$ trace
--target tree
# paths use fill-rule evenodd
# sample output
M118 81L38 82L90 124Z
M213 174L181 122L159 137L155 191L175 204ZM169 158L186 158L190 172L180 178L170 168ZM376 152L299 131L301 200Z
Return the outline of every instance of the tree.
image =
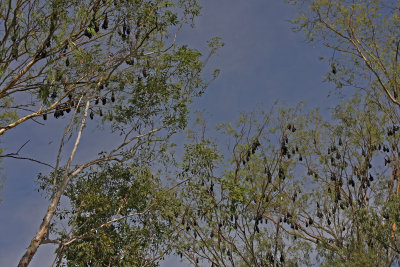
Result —
M399 192L397 164L399 147L398 126L393 129L392 124L374 101L366 102L359 94L348 101L338 105L334 110L330 121L325 121L317 111L285 110L269 113L255 113L242 116L234 127L228 123L220 126L223 136L233 145L226 149L217 145L211 137L197 136L188 144L181 175L183 185L180 197L183 204L180 218L175 225L178 236L177 251L195 265L205 261L215 266L290 266L298 264L317 264L325 266L356 266L360 264L386 266L397 264L399 260L398 223L398 196Z
M128 190L130 196L140 193L126 189L127 184L134 185L136 176L149 177L138 171L128 176L123 184L120 177L110 176L110 170L124 174L131 168L142 168L142 172L150 167L150 161L142 160L140 156L153 156L156 151L164 152L168 147L168 138L175 132L185 127L189 105L193 97L200 96L207 84L200 78L203 65L199 51L175 44L177 34L183 25L191 22L199 13L200 8L195 0L171 1L156 0L114 1L66 1L62 0L34 1L17 0L0 3L0 14L2 22L2 34L0 42L0 99L2 111L0 117L0 135L6 134L28 120L43 120L39 123L51 123L50 115L57 119L69 116L60 144L57 158L54 164L42 162L36 159L28 159L51 167L52 171L39 177L41 188L47 191L50 202L48 210L38 231L20 261L19 266L27 266L41 243L59 243L58 260L65 259L75 265L83 265L92 263L93 251L80 251L84 237L93 238L104 246L111 240L112 247L110 251L121 249L116 243L123 245L127 237L117 231L135 231L139 223L129 223L128 211L137 210L133 214L138 217L143 216L151 220L157 209L150 211L152 197L140 199L141 205L129 202L116 209L117 201L124 202L125 196L101 210L93 209L85 205L100 205L110 190ZM90 119L115 135L114 147L108 151L99 151L99 157L82 162L75 162L76 151ZM103 258L96 258L100 263L127 264L138 260L125 257L111 259L106 252ZM58 230L53 219L56 214L70 221L70 232ZM67 197L71 203L63 215L57 210L62 196ZM159 186L156 178L143 183L144 189L150 192ZM97 239L92 236L94 229L107 229L106 239ZM103 187L94 185L89 180L91 176L108 183ZM26 159L18 151L0 156ZM210 56L220 45L216 39L210 43ZM73 142L71 151L65 162L66 145ZM95 194L98 198L83 201L84 195ZM154 226L156 235L163 233L162 226ZM144 253L140 257L145 264L147 259ZM142 233L152 232L144 226ZM142 154L143 149L149 149L148 155ZM126 249L130 251L136 249L133 245ZM146 264L154 264L155 257ZM54 240L49 237L51 233L56 235ZM89 168L97 170L90 173Z
M399 256L397 249L398 243L395 237L398 231L394 225L398 224L396 217L396 212L389 213L390 206L395 205L398 192L394 189L397 183L396 175L398 151L398 140L396 133L387 135L385 130L387 126L392 129L392 122L387 123L388 118L373 101L366 102L358 95L336 108L333 114L332 122L325 122L315 116L308 126L309 130L299 132L299 136L295 143L302 152L304 167L307 172L302 193L307 199L294 212L295 223L299 225L297 231L291 232L301 238L308 239L317 245L322 262L326 265L336 265L357 266L361 263L388 266L398 262Z
M328 80L335 81L338 87L348 86L360 89L380 103L382 108L399 107L398 98L398 67L399 47L400 43L398 39L398 19L399 13L397 1L360 1L352 2L342 0L338 1L308 0L289 0L289 2L302 8L298 17L292 21L296 30L304 32L309 41L320 43L333 50L333 55L329 59L332 70L327 76Z
M304 30L309 40L321 42L334 50L327 79L336 83L338 88L345 86L359 89L355 95L334 108L331 120L324 120L317 111L308 113L284 110L255 119L256 115L242 117L234 128L228 123L223 128L232 146L227 151L220 148L209 138L201 138L188 148L188 153L184 159L186 188L181 197L185 202L186 217L176 227L182 230L181 241L177 246L180 252L194 264L199 261L207 261L216 266L272 266L316 263L325 266L390 266L399 264L398 217L399 193L399 142L398 133L400 125L398 109L398 23L399 9L395 1L289 1L300 6L304 12L294 22L298 30Z
M398 25L399 7L396 1L359 1L355 2L343 1L288 1L303 6L302 12L294 22L298 30L304 30L310 41L322 42L326 46L334 51L330 61L332 69L327 76L328 80L334 81L338 87L349 86L360 89L364 99L361 104L353 101L343 108L343 112L336 112L341 122L340 127L332 127L350 137L349 147L341 155L353 155L347 159L352 167L353 175L361 180L362 187L350 194L351 190L342 191L348 200L353 197L358 198L357 204L362 206L350 221L352 225L357 225L358 232L369 234L365 237L359 236L350 242L353 252L357 251L357 259L366 259L367 255L374 255L374 260L382 265L389 265L398 261L397 239L396 234L398 222L396 212L392 207L397 205L397 199L399 194L397 177L399 161L397 132L399 126L398 105L398 68L399 44ZM379 160L382 169L373 174L369 167L375 164L377 155ZM379 186L371 188L371 192L367 193L370 184L377 179ZM354 118L368 122L367 124L354 125ZM348 173L346 178L354 185L354 178ZM351 131L342 124L354 127ZM368 250L363 246L368 239ZM383 246L383 255L377 252ZM347 252L340 255L345 257ZM354 107L360 107L361 111Z
M120 164L102 164L96 172L83 173L71 182L66 190L65 195L71 203L65 207L61 206L56 213L52 225L49 230L54 239L46 239L41 243L49 243L58 244L57 255L54 261L58 266L64 261L73 266L85 266L89 265L102 266L157 266L157 262L163 258L171 249L170 241L171 229L166 219L165 213L169 210L173 196L162 186L159 180L150 170L151 162L143 162L134 165L124 166ZM50 183L41 178L44 185ZM60 226L68 224L67 228Z
M226 149L217 145L211 137L194 135L187 149L183 163L181 177L184 184L180 196L183 204L181 221L177 222L178 241L177 251L195 265L200 262L207 262L214 266L271 266L292 265L296 263L310 264L308 256L311 246L301 239L295 239L283 224L290 220L292 215L288 209L294 194L300 194L299 189L302 185L299 180L293 178L293 168L297 159L292 154L292 149L298 153L298 147L289 147L289 139L297 127L302 127L302 118L292 116L299 113L299 109L278 112L243 114L234 127L229 123L218 126L220 130L231 145ZM290 129L286 128L289 123ZM280 220L284 216L284 221Z

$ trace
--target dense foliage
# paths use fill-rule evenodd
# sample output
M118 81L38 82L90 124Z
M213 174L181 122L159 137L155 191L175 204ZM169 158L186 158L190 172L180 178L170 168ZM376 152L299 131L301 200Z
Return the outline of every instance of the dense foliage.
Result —
M299 7L301 13L293 22L296 29L305 32L310 41L327 46L333 50L333 57L327 59L332 69L325 78L335 83L339 90L355 88L356 94L334 107L330 118L323 120L318 111L306 112L300 108L278 110L268 114L259 112L243 115L233 127L230 123L221 126L221 133L232 145L226 149L209 137L199 136L193 139L187 149L183 164L189 171L184 173L185 188L181 193L181 197L186 206L187 216L178 227L188 230L182 236L178 251L193 263L207 262L214 266L286 266L307 265L330 266L393 266L399 264L399 172L399 143L398 132L400 128L398 95L399 11L397 1L349 1L301 0L291 2Z
M220 128L223 135L233 145L227 149L219 145L211 138L196 138L187 149L184 168L192 170L181 175L186 184L180 196L185 204L186 215L178 227L187 230L181 237L182 244L177 249L193 262L207 261L217 266L248 266L291 265L357 266L361 263L369 265L389 266L399 261L397 236L399 219L397 210L399 189L397 165L398 159L398 126L386 122L388 117L378 110L375 103L363 101L357 94L352 99L337 106L329 122L323 120L317 111L307 113L298 108L294 110L280 110L267 114L259 113L245 114L235 125L225 124Z
M40 174L38 181L40 189L44 190L50 202L48 210L39 229L18 266L27 266L40 245L46 243L59 244L57 263L78 266L85 266L93 264L130 265L154 265L166 252L164 236L164 224L156 225L149 222L155 222L160 208L152 202L159 197L161 183L158 176L149 175L151 166L167 164L162 158L168 148L170 136L185 127L190 104L193 98L201 95L207 84L201 77L204 63L200 52L185 45L176 45L176 37L182 27L193 22L193 18L199 15L200 8L196 0L146 0L112 1L99 0L81 1L48 0L43 1L12 0L0 2L1 33L0 38L0 136L15 130L23 123L32 120L41 125L54 123L55 118L61 120L65 130L62 135L57 157L53 162L42 162L39 157L31 158L21 155L24 144L19 148L11 148L1 154L1 158L8 157L33 161L52 168L49 173ZM106 151L99 147L98 156L81 162L75 160L82 136L91 134L87 131L88 125L98 125L97 131L104 133L104 138L111 140ZM220 45L217 38L209 43L209 57ZM56 216L68 222L67 226L52 218ZM111 191L119 192L119 197L112 198ZM59 204L64 198L66 203L62 210ZM93 228L99 235L96 239L93 235Z
M4 23L0 45L0 122L2 135L29 119L42 118L42 123L51 123L49 113L56 119L69 116L58 153L50 172L39 175L38 187L50 201L49 208L38 231L20 262L20 266L27 266L41 244L57 244L55 266L157 266L166 255L174 253L194 265L229 266L392 266L400 263L399 225L400 221L399 147L400 115L398 64L399 50L399 7L396 1L294 0L288 1L299 7L300 14L293 22L296 29L305 33L309 41L332 48L333 54L327 60L331 68L325 79L335 83L339 90L357 90L332 109L331 118L323 118L317 110L310 111L301 104L297 107L245 113L235 122L218 125L219 138L209 136L201 120L199 129L188 131L188 142L181 162L175 157L170 136L186 127L189 108L192 98L201 95L206 85L200 76L204 65L199 51L175 44L176 32L200 13L195 0L75 1L47 1L10 1L0 4L0 14ZM85 162L74 162L74 157L88 118L113 134L112 148ZM222 45L216 39L209 43L211 55ZM71 141L72 151L64 162L65 148ZM220 145L221 137L230 142L227 148ZM18 153L1 155L17 157Z

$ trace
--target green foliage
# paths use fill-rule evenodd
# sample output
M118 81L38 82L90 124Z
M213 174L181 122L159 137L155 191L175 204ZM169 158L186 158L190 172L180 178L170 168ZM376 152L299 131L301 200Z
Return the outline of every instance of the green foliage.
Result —
M79 266L155 266L170 250L172 217L180 208L174 195L163 187L155 170L174 164L169 151L169 137L186 126L191 103L195 97L201 96L207 85L203 80L202 73L205 62L222 46L218 37L209 42L209 54L204 58L200 52L185 45L176 45L176 37L184 24L193 24L193 19L200 14L200 6L196 0L169 0L87 1L46 0L42 1L27 1L22 4L0 4L0 17L4 29L0 47L0 103L2 110L0 117L0 135L30 119L46 120L70 117L70 124L66 123L66 127L52 171L38 176L38 187L57 209L49 229L42 223L40 231L49 233L43 239L48 243L59 244L56 260L58 265ZM90 123L99 125L104 132L112 135L111 149L99 153L97 158L81 162L75 162L74 152L65 157L65 148L79 130L78 136L87 134L85 125ZM37 248L32 243L27 252L34 254ZM50 208L44 221L53 216ZM65 162L65 158L74 159L73 163ZM60 195L65 203L59 207Z
M67 204L62 206L58 210L50 231L51 236L62 242L57 251L59 263L65 262L70 266L102 266L106 265L119 266L157 266L160 259L170 251L172 229L167 219L173 211L174 207L173 202L174 196L168 191L164 189L158 177L153 174L149 167L143 163L134 165L108 164L99 165L97 169L89 172L83 173L70 184L64 194ZM42 190L46 190L51 197L51 184L52 178L48 178L43 175L39 176L38 182Z
M296 30L304 31L309 41L320 42L334 51L333 55L329 60L332 69L326 76L327 80L336 83L338 88L347 86L359 89L360 94L340 105L333 112L335 123L323 124L323 131L319 133L314 130L307 131L305 135L313 135L314 143L303 141L309 148L307 161L312 173L316 173L317 179L309 179L308 183L317 184L310 195L313 202L318 201L321 210L319 213L321 221L317 228L323 240L329 240L319 250L322 255L321 262L329 266L396 265L399 261L397 234L397 212L392 208L396 206L399 192L398 185L398 143L397 130L399 126L398 113L399 104L398 97L398 62L399 44L398 40L399 10L397 1L327 1L323 0L303 1L289 1L302 7L299 16L293 21ZM321 125L315 124L315 128L321 129Z
M332 118L327 122L315 111L305 112L299 107L295 109L283 109L267 114L261 112L242 115L234 127L230 122L217 127L231 146L224 150L202 132L201 139L191 132L192 144L187 147L180 175L183 185L180 195L186 210L181 221L176 227L182 231L176 248L185 258L194 264L199 261L216 265L267 266L275 264L287 266L298 264L329 266L391 265L399 261L397 234L400 215L398 211L399 197L397 164L399 147L398 130L399 121L392 122L378 104L357 94L332 109Z
M383 109L389 109L399 105L397 98L399 94L398 62L399 44L398 36L399 16L398 3L394 1L385 1L381 0L371 1L358 1L354 2L342 0L338 1L313 0L308 1L289 0L289 2L301 8L297 18L292 21L295 30L304 32L308 39L313 42L321 43L334 51L333 56L327 59L331 66L331 71L326 75L326 79L335 82L338 88L351 87L362 89L366 91L370 98L380 102Z
M102 123L116 119L113 129L120 129L121 124L130 124L138 119L145 122L150 117L171 127L183 128L186 123L188 108L192 98L201 94L206 86L200 77L203 65L199 51L175 44L175 36L183 23L191 23L193 18L199 15L200 7L195 0L165 1L142 0L138 1L63 1L42 1L36 5L32 3L10 10L13 6L1 5L0 10L6 28L5 37L0 45L1 73L0 99L3 110L0 119L2 126L10 125L18 119L53 114L57 118L65 116L65 110L75 110L82 112L81 108L86 101L93 103L90 109L94 115L106 114L107 119ZM13 95L18 93L25 94L31 101L17 104L13 103ZM212 55L221 46L216 38L210 43ZM95 108L95 104L104 99L111 105L104 105L100 108ZM15 13L15 17L6 15ZM24 121L10 127L15 127Z
M317 110L305 112L302 107L244 114L236 122L218 125L218 130L228 141L228 148L222 148L213 138L206 135L204 124L199 131L188 131L189 140L179 170L170 172L176 166L168 139L175 131L186 127L189 105L194 97L201 95L206 85L200 76L204 63L199 52L185 46L167 45L174 35L173 29L197 16L200 9L195 1L103 1L97 6L82 1L52 2L49 20L44 20L39 11L33 12L38 30L32 34L49 33L51 42L45 54L31 49L40 47L36 39L28 39L25 48L17 47L23 28L14 27L10 33L9 48L2 52L11 62L18 61L20 48L26 56L47 63L36 67L43 70L38 78L33 67L27 75L34 75L19 84L26 85L27 91L45 107L45 112L59 112L65 103L78 111L77 100L89 101L91 115L105 109L108 118L101 121L122 135L136 133L138 142L121 152L112 163L98 163L72 179L63 195L67 203L58 210L49 235L59 244L57 262L75 266L155 266L164 255L174 252L194 265L207 264L214 266L291 266L316 264L322 266L389 266L399 264L400 183L398 164L400 160L398 93L399 10L395 1L362 1L290 0L294 4L305 4L294 24L312 41L320 42L334 50L326 80L335 83L338 88L356 87L358 92L333 108L330 120L324 119ZM65 167L60 167L48 175L39 175L38 185L51 199L62 183ZM174 187L167 190L159 181L163 174L172 177ZM209 42L211 56L223 45L216 38ZM12 104L11 89L6 89L0 97ZM21 115L10 107L4 120ZM140 135L149 129L163 128L163 132ZM12 75L9 68L2 68L7 83ZM97 29L108 18L109 29ZM17 19L25 20L22 11ZM105 103L114 97L111 106ZM64 21L56 25L53 19ZM105 152L99 159L107 157Z
M179 173L182 183L180 194L185 211L176 227L181 231L176 247L179 255L183 256L194 265L200 262L217 266L268 266L274 262L273 257L279 262L281 257L290 267L296 263L309 264L308 251L311 247L303 240L293 238L290 231L277 234L275 224L283 217L290 213L292 220L297 216L295 208L290 207L291 200L287 196L287 192L295 192L300 182L293 176L292 159L288 159L281 153L282 149L281 145L287 135L286 123L293 123L292 119L297 110L282 111L277 114L255 113L241 116L235 127L230 123L219 125L218 130L234 145L227 150L233 153L225 158L220 147L210 138L191 135L191 145L187 145L181 173ZM297 124L303 119L299 117L295 119Z
M143 168L125 168L114 164L114 166L105 166L102 171L84 175L69 187L66 193L71 205L68 218L68 224L73 230L75 236L80 236L78 240L65 248L65 258L70 266L101 266L105 265L120 266L141 266L145 264L149 266L157 266L154 257L162 253L166 248L166 243L169 231L165 222L159 219L162 212L162 207L157 203L158 199L159 182L152 175L150 171ZM59 216L63 218L64 214L60 212Z

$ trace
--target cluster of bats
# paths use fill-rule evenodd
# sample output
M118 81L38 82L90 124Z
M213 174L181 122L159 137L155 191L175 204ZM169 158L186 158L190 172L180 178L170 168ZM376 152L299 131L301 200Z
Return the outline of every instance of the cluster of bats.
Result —
M65 115L64 112L69 113L70 113L71 109L74 108L78 109L79 113L80 105L73 100L73 98L72 94L68 94L68 96L69 100L65 102L58 104L53 114L56 119ZM99 104L100 99L102 103L104 105L108 104L107 103L107 99L104 95L103 97L97 97L94 101L95 105ZM110 99L112 103L116 101L115 96L113 91ZM90 119L94 119L94 112L92 108L91 111L89 115ZM103 116L103 113L101 108L100 107L98 112L100 116ZM41 116L43 116L43 120L47 120L47 115L46 113ZM52 97L52 98L56 98L57 96L55 92L53 92Z

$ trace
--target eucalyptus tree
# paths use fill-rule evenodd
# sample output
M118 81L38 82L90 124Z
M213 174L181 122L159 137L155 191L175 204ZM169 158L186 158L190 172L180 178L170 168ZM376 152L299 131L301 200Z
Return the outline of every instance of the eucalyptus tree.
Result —
M156 175L145 174L157 158L163 154L168 147L168 139L174 132L185 127L190 101L201 94L207 85L200 76L204 65L200 52L185 45L176 45L178 31L186 24L191 24L201 10L196 0L169 1L165 0L139 0L117 1L98 0L80 1L48 0L12 0L0 2L1 33L0 45L0 135L9 134L25 121L32 120L40 124L47 124L56 119L65 120L65 130L61 138L57 159L52 163L45 163L36 157L29 159L50 166L52 171L39 177L40 188L47 191L50 203L41 225L20 261L19 266L27 266L41 244L48 243L59 244L58 255L58 265L66 260L76 265L95 264L92 260L97 259L97 264L126 265L133 264L133 250L143 246L143 239L135 245L125 241L144 220L130 221L130 214L135 214L139 217L153 205L149 195L132 203L126 199L140 192L125 187L133 187L137 179L152 178L142 184L150 195L160 185ZM100 151L99 156L83 162L76 162L75 157L83 135L89 134L86 130L89 119L106 131L116 136L111 144L113 148L107 151ZM87 246L96 247L99 242L111 250L98 259L90 250L80 251L84 237L95 242ZM127 196L117 198L104 208L99 206L109 197L110 190L126 191ZM61 232L53 219L55 214L69 221L69 228ZM57 211L62 195L69 201L69 211L62 215ZM107 228L110 235L104 239L86 236ZM140 254L141 264L155 264L143 252L135 251ZM216 39L210 42L210 56L221 45ZM14 153L3 153L0 157L27 158L19 155L19 150ZM151 246L154 240L163 243L162 238L146 238L147 245ZM124 255L114 254L111 258L111 251L127 250ZM66 155L66 145L69 141L73 149ZM163 231L155 225L155 237ZM115 225L124 221L124 225L119 228ZM97 179L105 184L94 184ZM82 199L93 194L93 199ZM157 150L161 154L155 157ZM121 234L126 230L127 236Z
M243 115L233 127L229 122L220 126L222 136L217 140L227 139L230 146L226 150L211 137L196 135L187 147L187 152L183 160L181 176L182 189L178 197L184 204L173 214L178 242L176 246L177 253L196 265L207 262L215 266L294 266L299 264L329 266L357 266L361 263L368 265L390 266L399 262L398 196L399 192L398 174L399 140L400 121L391 121L374 101L366 101L359 94L338 105L333 111L331 120L327 121L320 116L318 111L304 112L300 110L280 110L279 112Z
M154 157L157 153L149 149L146 153L152 160L143 160L134 164L101 164L94 170L83 172L77 177L72 180L66 189L64 195L69 201L68 205L61 205L56 212L50 228L48 237L43 240L41 244L52 244L57 245L56 256L52 265L59 266L66 264L73 266L154 266L172 251L171 236L174 230L166 219L166 214L172 207L174 196L171 191L162 186L158 177L159 173L154 173ZM51 182L48 177L40 176L40 185L46 188ZM51 197L51 190L47 190L47 195Z
M304 32L308 40L327 47L332 51L331 56L325 57L331 66L331 72L327 74L327 79L336 83L338 87L347 86L360 89L380 103L382 109L398 108L400 104L398 100L399 92L398 62L399 58L399 5L397 1L349 1L343 0L335 1L313 0L287 0L292 4L299 7L299 15L292 21L295 30Z
M183 203L176 215L175 224L178 242L176 248L178 256L184 257L196 266L202 263L207 263L213 266L273 266L292 265L296 263L310 264L308 255L312 247L305 240L294 237L283 226L294 214L289 208L294 198L300 197L301 180L295 178L295 163L301 155L298 147L291 147L292 135L301 127L303 119L298 109L277 112L243 114L234 126L230 123L222 124L218 127L223 137L217 139L230 142L227 149L206 134L202 136L194 134L184 156L180 177L182 182L181 191L178 197Z
M330 231L336 236L329 243L339 245L336 249L335 255L348 260L350 256L363 262L375 262L379 265L389 265L398 261L398 242L396 236L398 226L397 211L393 207L398 206L398 172L399 160L397 131L399 127L398 101L399 89L398 67L399 49L399 6L397 1L343 1L295 0L290 2L300 7L300 14L293 22L296 29L304 32L310 41L323 44L332 50L332 56L328 58L332 69L327 75L327 80L334 81L339 88L346 86L359 89L362 100L352 100L334 113L339 122L339 125L327 127L332 131L331 139L321 152L313 151L314 155L326 151L335 157L344 157L338 161L334 157L330 166L323 157L317 156L325 163L319 165L330 171L324 173L325 180L331 175L330 186L325 186L325 191L338 183L345 184L346 190L340 189L336 197L332 197L335 207L344 205L339 198L343 193L346 201L350 201L358 208L350 207L351 212L344 216L351 231L340 234L329 224ZM332 211L325 210L325 215L332 216ZM342 144L347 144L339 148L338 143L339 137ZM357 239L352 235L356 227ZM352 248L343 249L344 244ZM352 240L343 238L344 234ZM338 151L331 150L337 147ZM374 168L375 163L379 168ZM323 195L328 196L327 191ZM333 223L330 217L329 222Z
M373 101L366 101L359 95L336 107L333 112L332 120L328 122L324 121L318 116L309 116L308 126L298 132L293 144L299 147L303 160L300 164L306 171L302 193L306 201L300 204L294 213L293 221L298 227L291 233L298 238L308 240L314 244L319 253L320 264L328 266L359 266L359 264L386 266L397 264L399 260L398 239L398 219L396 207L398 203L398 171L399 141L397 132L399 128L399 121L391 121L385 113L379 110L379 106ZM296 200L292 203L296 207Z
M289 0L300 7L300 14L293 22L297 30L304 31L308 39L332 49L332 57L327 57L331 68L325 79L335 83L338 88L351 87L359 92L334 108L331 120L325 120L316 112L295 114L285 111L264 117L259 122L243 117L235 128L228 124L223 127L232 145L227 152L222 150L210 138L200 138L187 148L182 175L182 181L186 187L180 196L185 204L181 209L183 215L176 227L182 241L178 246L179 253L195 265L201 262L209 262L215 266L268 266L304 264L316 264L326 266L391 266L399 264L399 215L399 162L398 132L400 128L398 91L399 23L399 10L398 1L363 1Z

